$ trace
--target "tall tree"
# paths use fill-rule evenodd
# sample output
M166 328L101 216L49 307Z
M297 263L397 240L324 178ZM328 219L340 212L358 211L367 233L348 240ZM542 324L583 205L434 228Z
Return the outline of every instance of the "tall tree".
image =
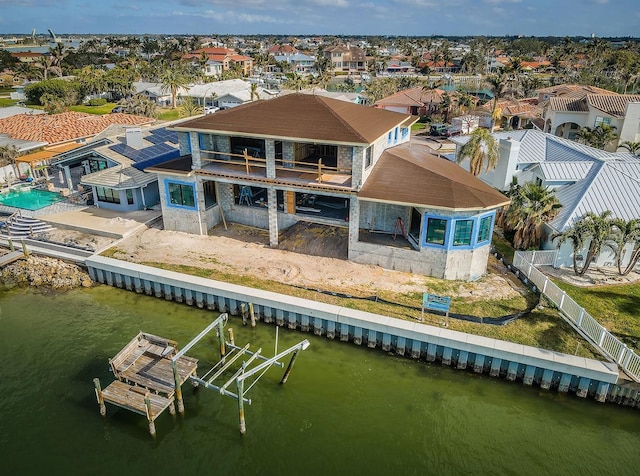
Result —
M640 156L640 141L635 142L629 141L625 141L620 144L619 143L619 148L622 148L633 154L637 156Z
M614 131L617 127L606 124L600 124L592 128L588 127L589 126L584 127L578 131L577 136L580 142L595 148L604 149L615 140L619 137Z
M174 110L177 106L177 93L180 88L183 88L188 86L192 78L186 65L180 62L174 62L167 65L161 72L159 78L160 83L167 89L170 91L172 98L172 107Z
M514 238L514 247L519 250L524 250L534 247L539 248L543 224L552 220L562 206L552 189L530 182L518 188L512 197L512 201L506 214L506 222L509 228L515 231Z
M260 95L258 89L258 85L255 83L251 83L250 88L250 101L258 100L260 99Z
M0 167L3 167L7 165L11 165L13 169L16 179L20 174L17 166L16 159L19 157L20 153L19 149L13 144L7 144L9 145L0 146Z
M499 158L499 152L497 142L488 129L479 128L470 133L470 140L461 147L458 153L457 162L460 163L467 159L470 159L470 172L475 176L479 175L486 163L485 172L495 168Z
M43 80L47 82L49 72L58 74L61 70L57 65L56 67L56 62L54 57L50 55L45 55L47 56L42 56L40 60L34 63L33 62L33 66L41 70L43 74Z

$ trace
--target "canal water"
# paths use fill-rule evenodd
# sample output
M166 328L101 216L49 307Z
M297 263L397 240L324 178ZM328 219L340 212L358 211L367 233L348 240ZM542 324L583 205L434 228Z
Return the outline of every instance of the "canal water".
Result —
M212 312L100 285L92 289L58 293L28 290L0 291L0 467L3 474L94 474L338 475L345 474L392 475L458 474L577 475L601 474L636 475L640 468L640 411L579 398L397 356L336 341L280 329L279 350L308 337L311 347L300 354L287 385L278 385L283 370L274 367L250 392L253 404L246 407L247 435L239 435L236 401L210 390L185 388L185 416L173 417L167 412L156 420L157 437L152 440L144 417L108 406L106 418L100 417L91 379L99 376L104 387L112 380L107 361L140 330L175 339L184 345L216 317ZM238 318L230 318L237 344L252 343L252 348L262 347L265 354L272 355L276 328L260 322L257 328L243 327ZM200 369L215 359L216 346L213 332L188 354L201 359Z

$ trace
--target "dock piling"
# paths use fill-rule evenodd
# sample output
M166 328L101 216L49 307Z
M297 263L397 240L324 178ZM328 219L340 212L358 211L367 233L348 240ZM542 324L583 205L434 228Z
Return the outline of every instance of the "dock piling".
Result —
M247 312L245 303L241 303L240 305L242 320L243 327L247 325Z
M94 378L94 381L96 396L99 405L99 409L101 416L105 416L106 414L106 406L105 406L99 378Z
M184 414L184 406L180 382L180 378L177 366L177 362L173 360L172 364L175 384L175 394L177 405L177 409L180 414Z
M229 328L228 330L229 340L230 343L233 347L235 344L234 339L234 335L233 328Z
M238 398L239 422L240 433L243 435L246 433L246 427L244 411L244 380L240 379L236 379Z
M146 413L149 424L149 429L150 433L154 438L156 434L156 432L155 425L152 412L151 409L151 402L149 398L150 397L145 397L144 403L145 402Z
M293 367L296 359L299 352L299 350L297 350L293 352L292 356L287 368L284 373L280 382L280 384L284 384L287 381Z
M248 306L249 306L249 310L251 326L253 328L257 327L256 326L256 320L253 303L249 303Z

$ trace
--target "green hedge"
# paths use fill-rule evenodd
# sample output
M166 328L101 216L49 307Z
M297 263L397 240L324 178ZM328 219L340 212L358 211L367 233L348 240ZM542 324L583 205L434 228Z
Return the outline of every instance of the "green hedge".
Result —
M102 106L106 104L107 102L108 101L104 98L93 98L95 99L90 99L87 103L88 106Z

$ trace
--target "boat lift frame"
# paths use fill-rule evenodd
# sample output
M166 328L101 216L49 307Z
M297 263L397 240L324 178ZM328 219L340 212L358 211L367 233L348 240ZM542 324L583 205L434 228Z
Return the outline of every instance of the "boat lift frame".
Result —
M216 390L222 395L237 399L238 405L240 434L245 434L246 428L244 409L244 403L251 405L251 399L246 396L251 389L268 370L274 365L283 368L284 364L280 360L292 353L291 358L281 379L280 384L286 383L293 367L300 350L306 350L310 344L307 338L279 353L277 351L277 333L276 337L276 348L273 357L266 357L261 354L261 348L254 352L249 350L250 344L240 347L236 346L233 340L233 333L231 328L228 329L229 335L229 342L225 341L224 328L228 321L228 313L223 313L202 331L171 359L176 387L175 393L179 412L184 413L184 407L177 365L178 360L210 332L216 328L219 344L220 360L200 378L195 375L189 377L196 386L201 385L209 389ZM225 372L230 370L232 365L244 356L248 356L247 360L242 362L240 367L221 385L214 383ZM234 382L237 393L227 390ZM263 361L255 366L250 368L257 360ZM248 379L252 379L246 389L245 383Z

